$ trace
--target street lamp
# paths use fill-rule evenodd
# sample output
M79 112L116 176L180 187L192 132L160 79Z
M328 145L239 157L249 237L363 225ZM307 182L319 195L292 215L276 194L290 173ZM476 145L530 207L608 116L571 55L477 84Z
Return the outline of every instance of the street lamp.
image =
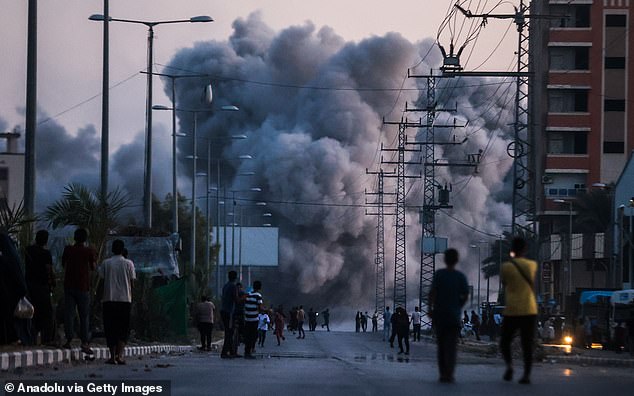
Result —
M204 23L213 21L212 17L204 15L192 17L188 19L178 20L148 21L115 18L101 14L92 14L88 20L102 22L106 25L110 22L118 22L145 25L148 29L147 52L147 81L146 114L145 159L144 194L144 212L145 228L152 228L152 213L151 209L152 199L152 116L153 75L152 72L153 56L154 27L163 24L190 23ZM104 165L103 161L107 161L107 156L102 159L102 170L107 167L107 162ZM108 37L104 37L104 47L107 48ZM104 56L104 63L108 59ZM104 87L105 92L108 87ZM102 142L105 140L102 136ZM108 31L104 28L104 32Z
M481 246L479 246L483 243L486 243L486 241L480 240L476 244L472 244L471 243L470 248L477 248L478 250L478 275L477 286L478 290L477 297L477 301L478 311L479 311L481 299ZM487 297L487 303L488 301L488 295Z
M572 294L572 232L572 221L573 215L572 206L572 202L561 199L555 199L553 202L561 204L565 204L568 205L569 213L568 236L568 281L568 294ZM565 309L565 298L563 302L563 306Z
M172 108L162 105L154 105L151 109L155 110L170 111L174 110L189 113L193 115L192 146L192 158L193 162L192 169L192 185L191 218L191 243L190 252L191 270L194 270L196 262L196 191L197 155L197 119L199 113L206 113L213 112L213 109L200 109L196 110L186 109ZM239 111L239 107L232 105L226 105L221 107L221 111Z

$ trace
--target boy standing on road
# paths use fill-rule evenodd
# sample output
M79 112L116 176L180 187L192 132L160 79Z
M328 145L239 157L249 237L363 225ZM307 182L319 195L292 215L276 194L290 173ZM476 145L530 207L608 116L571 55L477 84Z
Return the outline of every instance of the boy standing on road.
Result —
M524 257L527 250L527 242L521 238L516 238L512 240L511 260L504 263L501 268L501 278L505 288L506 303L502 325L501 344L501 350L507 367L503 379L511 382L513 375L511 346L516 330L520 331L521 344L524 358L524 373L519 382L523 384L529 384L532 365L532 357L534 338L536 329L537 305L533 287L537 269L537 263Z
M421 328L421 314L418 306L416 306L411 319L413 327L413 341L416 342L416 341L420 342Z
M458 251L454 249L448 249L445 253L444 257L446 268L435 272L429 296L430 312L437 338L437 355L441 383L453 383L457 352L456 347L459 334L461 309L467 301L468 293L468 285L465 275L455 269L459 259Z

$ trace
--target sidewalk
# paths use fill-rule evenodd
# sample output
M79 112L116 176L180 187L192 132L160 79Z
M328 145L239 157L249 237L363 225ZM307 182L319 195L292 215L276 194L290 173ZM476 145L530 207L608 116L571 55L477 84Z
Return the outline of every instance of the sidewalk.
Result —
M58 363L84 360L87 355L81 352L79 348L65 349L52 348L48 349L37 349L0 353L0 370L5 371L13 369L20 368L54 364ZM125 356L139 356L157 353L184 352L188 352L192 350L193 346L160 344L162 345L131 346L125 347ZM109 350L105 347L93 347L94 354L94 358L100 360L106 360L109 356Z

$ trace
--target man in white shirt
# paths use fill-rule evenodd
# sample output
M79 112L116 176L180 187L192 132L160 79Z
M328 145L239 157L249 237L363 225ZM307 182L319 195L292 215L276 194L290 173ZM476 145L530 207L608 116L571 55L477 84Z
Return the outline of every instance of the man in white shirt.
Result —
M258 315L258 345L263 348L266 337L267 332L271 323L271 320L268 313L265 310Z
M420 342L421 328L421 315L418 305L417 307L416 305L415 310L412 314L411 319L413 326L413 342L418 341Z
M103 282L103 322L107 345L110 351L110 359L105 363L112 364L125 364L124 355L124 350L129 331L133 281L136 280L134 264L123 256L125 248L123 240L115 240L112 244L112 257L104 261L98 269L98 273Z

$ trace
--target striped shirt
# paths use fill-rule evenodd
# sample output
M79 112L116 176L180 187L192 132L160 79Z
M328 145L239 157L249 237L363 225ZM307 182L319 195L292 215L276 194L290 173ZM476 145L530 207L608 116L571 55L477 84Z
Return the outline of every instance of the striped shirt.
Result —
M263 301L261 293L255 291L250 293L249 293L246 299L244 307L245 315L245 322L258 322L259 308Z

